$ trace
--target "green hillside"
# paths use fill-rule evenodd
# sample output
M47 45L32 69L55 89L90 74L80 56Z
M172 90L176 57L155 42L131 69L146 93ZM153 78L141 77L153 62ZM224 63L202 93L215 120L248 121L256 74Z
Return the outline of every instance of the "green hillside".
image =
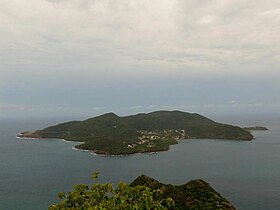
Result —
M158 190L158 189L162 190L163 194L161 199L172 198L176 205L170 209L179 210L217 210L215 209L224 210L235 210L234 206L211 187L208 183L203 180L199 179L193 180L185 184L177 186L169 184L165 184L161 183L154 179L144 175L143 175L136 178L136 179L129 185L133 187L138 186L146 186L154 190Z
M177 111L158 111L153 113L132 115L133 116L120 117L113 113L109 113L82 121L71 121L32 132L23 132L20 137L43 138L56 138L65 139L71 141L79 141L84 143L76 146L77 149L91 150L98 154L113 155L122 155L143 152L155 152L168 150L170 145L175 144L182 139L199 138L220 139L243 140L250 140L254 137L249 132L239 127L235 126L218 123L198 114L194 114Z
M234 206L217 192L206 182L200 179L193 180L185 184L177 186L175 185L161 183L156 180L145 175L138 176L131 184L121 182L116 185L107 182L102 184L98 183L98 172L92 173L92 178L96 180L96 183L90 186L82 184L75 185L72 191L66 193L64 192L59 192L60 202L49 207L49 210L73 209L78 210L92 209L123 210L130 210L134 209L145 210L235 210Z

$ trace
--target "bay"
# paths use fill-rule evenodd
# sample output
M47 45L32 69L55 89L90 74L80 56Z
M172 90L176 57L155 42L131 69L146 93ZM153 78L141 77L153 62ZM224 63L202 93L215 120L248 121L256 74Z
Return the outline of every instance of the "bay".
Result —
M18 133L25 130L32 130L52 125L56 121L46 120L1 120L0 125L0 209L46 209L50 204L58 202L57 193L61 191L70 191L74 184L82 183L91 184L91 172L100 171L100 182L111 182L116 183L120 181L130 182L139 175L146 174L164 183L183 184L193 179L202 178L229 200L239 209L279 209L280 201L280 169L279 165L280 159L280 125L268 125L270 131L257 131L253 133L256 137L255 141L251 141L201 140L183 140L177 145L172 146L170 151L153 154L137 154L121 157L104 157L92 155L87 152L73 150L72 148L76 143L50 139L39 140L21 139L15 138Z

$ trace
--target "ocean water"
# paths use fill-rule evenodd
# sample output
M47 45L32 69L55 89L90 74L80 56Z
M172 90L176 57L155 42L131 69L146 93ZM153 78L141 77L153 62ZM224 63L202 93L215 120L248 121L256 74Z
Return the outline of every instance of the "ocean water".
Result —
M91 184L91 173L95 171L101 172L100 178L101 182L109 181L115 183L122 181L130 182L139 175L146 174L164 183L181 184L197 178L202 178L221 194L233 203L239 209L249 210L264 209L280 209L280 125L268 126L271 130L252 132L257 138L253 141L199 140L183 140L177 145L172 146L170 151L153 154L138 154L122 157L103 157L90 154L86 152L72 150L75 143L49 139L39 140L17 139L16 135L21 131L42 128L53 124L53 121L43 120L28 121L24 120L1 120L0 125L0 209L18 209L22 210L45 209L52 204L58 202L57 193L61 191L70 191L74 184L82 183Z

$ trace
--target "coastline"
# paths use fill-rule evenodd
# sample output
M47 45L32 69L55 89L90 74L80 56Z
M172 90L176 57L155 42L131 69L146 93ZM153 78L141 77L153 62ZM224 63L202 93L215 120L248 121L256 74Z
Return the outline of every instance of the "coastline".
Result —
M80 144L78 144L72 147L72 149L76 151L85 152L87 152L92 155L103 157L123 157L136 154L151 154L149 155L157 154L161 152L167 151L170 149L162 151L146 152L142 152L127 154L121 154L117 155L109 154L103 154L97 153L98 152L94 150L80 149L75 147L78 145ZM62 141L68 143L76 142L79 143L84 143L86 142L75 141L71 141L63 139L57 138L40 138L30 137L18 136L21 134L19 134L15 137L19 139L32 140L37 140L50 139Z
M120 155L116 154L115 155L111 154L105 154L97 153L97 151L93 150L82 149L76 148L75 146L71 148L74 149L72 150L83 152L87 152L92 155L103 157L123 157L132 155L141 154L147 154L149 155L158 154L158 153L167 151L170 149L162 151L148 152L142 152L127 154L118 154Z
M44 138L28 137L20 136L20 134L16 136L16 138L21 139L34 140L38 140L49 139L62 141L68 143L73 143L71 142L75 143L74 142L80 143L84 143L86 142L78 141L70 141L65 139L57 138Z
M108 154L99 152L96 150L82 149L75 147L78 146L81 144L85 143L87 142L77 141L70 141L65 139L57 138L46 138L30 137L20 136L22 135L21 133L16 136L16 138L19 138L33 140L50 139L59 140L68 143L75 142L78 144L72 147L72 149L76 151L87 152L92 155L103 157L123 157L138 154L146 154L150 155L157 154L161 152L165 152L170 150L170 146L175 145L177 144L173 144L169 145L168 149L156 151L148 152L139 152L123 154ZM256 139L256 138L252 133L253 138L250 140L242 140L243 141L251 141ZM180 139L180 141L183 140L188 140L186 139ZM232 139L233 140L240 141L240 140ZM226 140L230 140L228 139L223 139ZM199 138L202 139L204 138ZM195 139L194 137L193 139Z

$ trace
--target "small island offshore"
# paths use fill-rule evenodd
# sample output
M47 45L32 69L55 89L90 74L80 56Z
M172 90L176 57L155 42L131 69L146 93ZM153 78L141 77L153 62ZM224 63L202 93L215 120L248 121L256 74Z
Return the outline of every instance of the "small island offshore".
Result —
M244 127L245 130L254 131L263 131L270 130L266 127L260 126L256 126L252 127Z
M52 126L41 130L21 132L18 137L35 138L49 138L62 139L70 141L84 142L74 147L77 149L93 151L95 154L108 155L126 155L136 153L156 152L168 150L170 145L177 144L179 140L186 139L214 139L237 140L252 140L253 136L248 130L235 126L219 123L198 114L178 111L157 111L146 114L138 114L124 117L120 117L113 113L109 113L82 121L72 121Z

